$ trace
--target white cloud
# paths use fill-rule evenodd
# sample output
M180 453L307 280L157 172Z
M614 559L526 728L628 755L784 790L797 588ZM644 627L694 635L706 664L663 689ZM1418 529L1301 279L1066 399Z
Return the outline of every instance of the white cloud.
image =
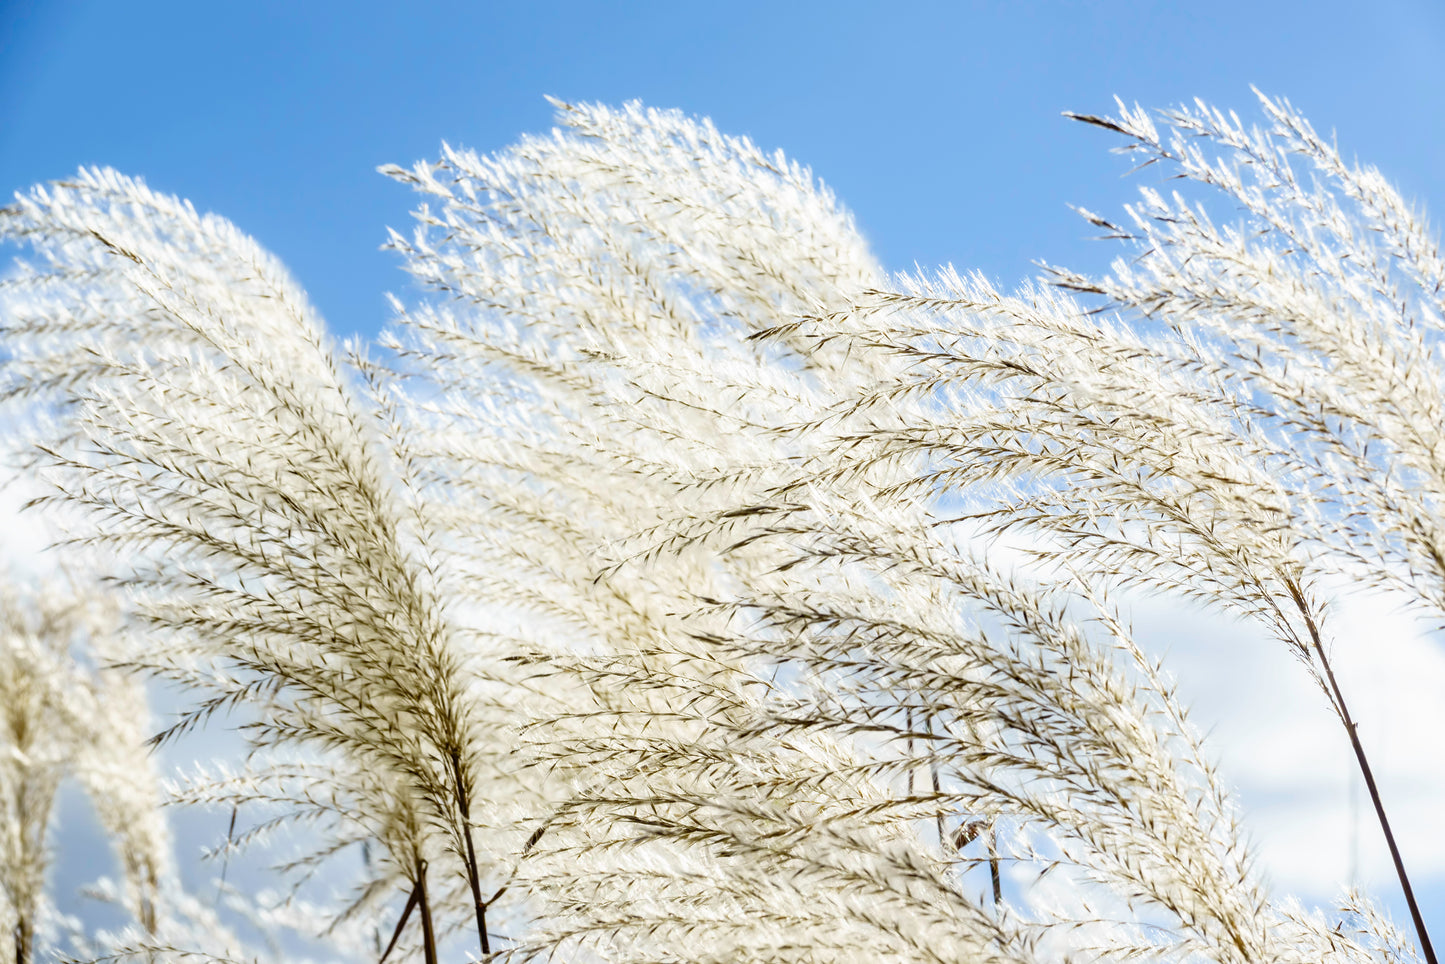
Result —
M1329 903L1352 881L1393 904L1399 886L1345 732L1306 670L1283 646L1253 627L1182 605L1151 603L1136 608L1136 627L1143 642L1175 677L1195 725L1205 732L1222 776L1235 792L1263 868L1279 888L1316 903ZM1327 628L1335 640L1331 659L1374 770L1409 872L1416 883L1445 880L1445 838L1438 833L1439 808L1445 789L1445 647L1388 597L1356 595L1340 602Z

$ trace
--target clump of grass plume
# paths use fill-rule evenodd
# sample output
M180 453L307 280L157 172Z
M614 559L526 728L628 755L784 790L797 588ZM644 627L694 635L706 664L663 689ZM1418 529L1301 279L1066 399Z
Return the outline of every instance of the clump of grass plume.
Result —
M94 171L23 197L0 215L0 234L30 244L40 260L7 283L3 390L15 399L62 405L65 428L41 450L59 499L90 511L83 545L111 550L156 644L135 666L193 688L200 700L169 732L238 710L257 754L241 772L185 790L188 802L274 808L239 844L290 822L316 834L300 872L357 843L375 849L342 920L389 913L376 957L438 956L470 920L486 959L663 962L1104 959L1339 962L1415 961L1407 942L1362 899L1348 908L1355 932L1269 894L1226 795L1164 672L1144 657L1110 595L1117 587L1182 592L1262 619L1314 669L1348 728L1343 696L1329 672L1318 581L1345 563L1379 566L1376 578L1436 597L1431 421L1435 389L1407 370L1433 351L1394 311L1399 287L1372 250L1410 280L1436 278L1432 251L1375 179L1332 162L1293 113L1266 102L1288 148L1316 158L1383 236L1375 249L1327 194L1302 190L1273 146L1206 110L1166 115L1184 134L1212 136L1265 172L1252 188L1134 113L1097 123L1242 200L1290 245L1217 231L1182 202L1142 208L1137 231L1152 253L1101 281L1057 271L1053 281L1162 322L1132 326L1042 287L1010 297L953 273L890 279L873 260L847 212L803 167L679 113L558 103L563 129L489 157L447 148L438 162L384 170L424 194L414 233L390 238L428 294L404 305L376 351L338 359L306 301L276 262L228 224L110 172ZM1320 278L1287 260L1344 253L1339 274ZM991 538L1024 534L1026 564L1012 565ZM138 942L132 958L191 953Z

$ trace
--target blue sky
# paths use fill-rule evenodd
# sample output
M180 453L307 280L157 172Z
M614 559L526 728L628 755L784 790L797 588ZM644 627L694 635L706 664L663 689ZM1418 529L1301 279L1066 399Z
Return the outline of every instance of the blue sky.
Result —
M383 291L407 284L393 257L377 250L387 225L405 227L412 197L373 168L434 156L441 140L489 152L553 123L544 96L614 102L633 98L711 116L726 132L745 133L812 166L853 210L884 264L895 270L951 262L1010 284L1032 273L1035 259L1088 267L1110 256L1066 205L1110 211L1134 192L1107 135L1061 119L1061 110L1107 111L1115 95L1156 107L1195 97L1252 111L1251 84L1291 98L1323 130L1335 129L1347 154L1371 160L1429 208L1445 209L1438 172L1445 168L1445 5L1421 0L1352 2L1098 3L592 3L89 3L0 1L0 189L66 176L81 164L108 164L232 219L283 257L338 333L372 333L385 319Z
M883 263L894 270L951 262L1009 285L1034 273L1034 260L1097 268L1112 254L1067 207L1069 203L1113 213L1153 172L1121 180L1128 163L1108 152L1110 137L1060 118L1061 110L1108 111L1115 95L1153 107L1200 97L1248 116L1254 109L1250 85L1291 99L1324 131L1335 131L1345 155L1374 163L1424 207L1445 217L1445 4L1423 0L1240 2L753 3L276 3L0 2L0 187L7 191L68 174L81 164L108 164L230 218L285 260L337 333L372 335L386 319L383 292L408 286L393 257L378 250L387 226L405 227L413 197L373 169L433 156L442 140L490 152L553 123L544 96L682 107L808 163L852 209ZM1270 783L1271 761L1285 747L1279 773L1315 757L1289 749L1330 722L1298 722L1315 705L1309 692L1286 697L1260 681L1291 672L1286 660L1222 674L1194 649L1190 666L1217 681L1199 700L1219 712L1221 741L1242 761L1238 783L1261 815L1255 829L1303 833L1294 856L1337 846L1348 768L1281 788ZM1445 936L1445 845L1435 843L1445 772L1420 777L1420 745L1397 736L1396 794L1414 798L1424 862L1425 898L1438 940ZM1276 871L1282 883L1325 897L1338 886L1340 861ZM1412 679L1445 680L1440 644L1405 640L1395 655L1429 661ZM1400 734L1440 733L1445 710L1432 705L1433 716L1406 720ZM1322 793L1335 809L1306 825L1299 818ZM1234 641L1227 659L1247 661L1257 644ZM1394 893L1388 879L1366 874L1383 896ZM1390 679L1381 677L1379 703L1388 710ZM1318 759L1340 759L1326 742Z

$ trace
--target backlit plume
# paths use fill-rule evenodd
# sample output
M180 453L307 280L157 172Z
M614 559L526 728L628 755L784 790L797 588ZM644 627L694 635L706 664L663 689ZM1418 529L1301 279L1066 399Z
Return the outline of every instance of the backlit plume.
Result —
M561 128L490 156L444 147L439 160L382 170L421 195L414 230L389 235L413 281L376 345L338 348L284 268L229 223L105 169L32 190L0 213L0 231L30 258L3 283L0 388L35 439L30 465L74 522L61 552L109 575L104 605L130 626L128 646L78 664L44 605L15 604L0 676L5 691L3 913L27 961L47 914L45 833L59 780L72 776L91 793L121 858L131 930L91 941L100 960L243 960L259 955L176 884L140 734L146 678L190 701L153 742L168 746L213 728L238 727L247 749L171 786L171 804L214 807L230 824L220 855L250 847L272 855L298 896L254 915L263 930L304 931L344 960L647 962L1435 962L1418 913L1406 933L1359 893L1330 913L1307 911L1263 880L1224 784L1161 668L1133 638L1127 608L1143 594L1190 599L1257 620L1302 660L1352 737L1355 725L1329 660L1328 583L1345 574L1445 614L1440 335L1445 268L1420 221L1375 172L1348 166L1288 105L1265 99L1262 132L1207 107L1078 119L1109 131L1142 160L1171 167L1192 194L1144 196L1119 222L1083 212L1131 252L1102 278L1058 268L1012 295L950 269L895 277L875 262L846 209L803 166L677 112L556 103ZM1243 223L1219 228L1199 206L1206 189L1223 194Z

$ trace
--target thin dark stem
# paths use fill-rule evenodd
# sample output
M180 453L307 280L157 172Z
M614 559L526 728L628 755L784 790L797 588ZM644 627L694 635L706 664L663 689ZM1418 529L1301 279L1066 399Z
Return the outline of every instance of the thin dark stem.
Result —
M453 775L457 790L457 800L465 844L468 882L473 897L481 951L483 955L491 953L486 917L488 903L482 900L478 863L471 831L469 794L458 751L451 752Z
M1326 654L1319 631L1300 588L1291 578L1284 580L1296 606L1301 613L1310 636L1313 651L1319 661L1340 718L1346 730L1391 855L1412 919L1427 964L1438 964L1422 915L1420 911L1369 763L1357 733L1357 725L1352 719Z
M484 955L490 954L490 947L488 929L486 919L487 903L482 900L476 862L475 848L468 827L466 835L469 883L474 901L478 932L481 951Z
M939 841L940 852L945 846L947 841L944 815L941 807L935 814L935 823ZM941 793L941 787L937 761L930 758L930 770L932 789L936 799Z
M993 897L996 907L1001 907L1003 900L1000 866L997 849L997 837L996 826L991 823L988 831L987 846Z
M906 743L906 754L909 761L907 772L906 794L910 797L914 795L915 780L913 760L914 760L914 739L912 735L915 725L915 716L914 709L910 706L907 711L906 718L906 723L909 734Z
M418 901L420 890L420 881L414 884L407 902L398 920L391 938L385 949L380 955L378 964L384 964L399 940L407 922ZM376 935L378 946L380 934L378 930Z
M941 787L938 763L930 747L929 762L929 770L931 786L936 801L941 792ZM944 851L947 845L947 837L943 810L939 808L935 813L935 824L940 851ZM934 734L934 723L932 717L927 717L925 721L930 735ZM914 724L912 718L913 712L910 708L909 728L911 733ZM913 747L913 741L911 736L909 742L909 756L912 757ZM910 769L910 796L912 789L911 783L912 778Z
M425 964L437 964L438 960L435 936L426 883L427 862L419 858L417 866L417 884L423 932Z

